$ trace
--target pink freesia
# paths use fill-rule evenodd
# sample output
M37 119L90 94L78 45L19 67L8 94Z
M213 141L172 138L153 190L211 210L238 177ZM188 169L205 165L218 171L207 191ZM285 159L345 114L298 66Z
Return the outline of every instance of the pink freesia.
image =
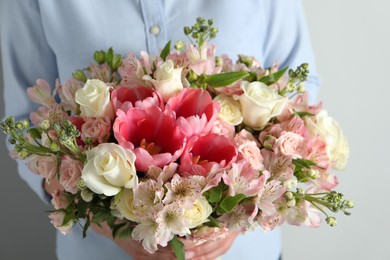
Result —
M59 183L63 186L65 190L73 194L76 194L78 190L77 185L77 183L81 176L81 172L83 168L83 162L74 160L65 154L61 159L61 163L59 167Z
M55 103L55 101L52 95L51 88L49 84L44 80L40 79L38 79L37 81L36 79L36 83L37 84L32 87L27 88L27 94L31 101L38 104L48 107L53 104Z
M179 173L184 174L206 176L208 175L212 167L216 164L222 167L228 166L236 160L237 154L236 149L229 139L225 137L214 134L210 134L192 139L186 148L181 157L181 164L179 168Z
M161 96L151 87L146 87L139 85L131 88L121 86L113 90L111 94L111 99L115 110L120 109L125 112L129 109L135 107L146 108L146 107L154 105L164 109L164 104Z
M179 158L186 144L186 138L177 125L173 115L168 115L157 106L151 106L144 109L136 108L129 109L126 113L120 110L117 111L117 118L114 123L113 128L115 137L118 141L120 145L133 151L137 157L135 164L138 171L148 172L150 166L163 167Z
M187 88L181 91L177 96L172 98L168 101L167 106L173 111L174 111L178 120L180 127L187 137L198 135L203 135L209 133L218 115L219 105L217 102L213 102L211 96L207 91L201 89Z

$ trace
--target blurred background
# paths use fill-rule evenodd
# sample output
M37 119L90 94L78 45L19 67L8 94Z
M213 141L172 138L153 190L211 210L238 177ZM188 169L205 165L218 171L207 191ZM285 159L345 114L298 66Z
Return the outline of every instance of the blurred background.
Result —
M390 33L389 18L390 2L386 0L363 1L359 0L330 0L324 1L302 0L305 10L313 45L317 60L317 67L322 81L319 98L329 112L340 124L349 140L351 152L349 163L345 171L338 173L340 184L338 190L343 192L346 197L354 200L355 206L350 217L337 214L338 226L333 228L326 225L317 229L288 226L283 227L283 260L323 260L327 259L341 260L390 259L389 235L390 231L390 208L387 201L390 181L390 170L387 168L390 154L390 90L389 81L385 76L389 74L390 46ZM0 217L0 259L55 259L55 232L45 212L52 208L42 203L38 198L19 177L16 171L16 164L8 157L3 134L0 138ZM0 117L4 117L3 99L8 98L4 96L0 103Z

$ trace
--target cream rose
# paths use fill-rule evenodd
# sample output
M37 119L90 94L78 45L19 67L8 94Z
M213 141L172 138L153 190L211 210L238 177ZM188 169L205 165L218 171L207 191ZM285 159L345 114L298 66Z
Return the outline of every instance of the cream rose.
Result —
M115 206L116 209L120 212L121 216L131 221L138 222L138 219L134 213L133 200L133 190L131 189L124 189L123 193L119 200Z
M76 91L75 98L76 103L80 105L81 116L90 117L94 117L104 119L107 115L110 119L114 119L114 110L112 104L110 100L110 87L108 86L102 81L95 79L87 80L83 88L81 88Z
M174 96L183 89L182 79L181 81L182 67L175 69L174 64L172 60L167 60L158 67L155 73L155 79L151 79L150 77L144 77L143 80L150 80L153 85L163 98L164 102L167 102L169 98Z
M329 116L326 110L323 110L317 114L313 120L309 118L305 118L305 123L311 134L312 135L319 134L322 139L326 142L327 150L327 154L330 160L330 161L334 163L333 167L337 170L342 170L345 168L349 155L349 145L339 125L336 120Z
M208 218L212 212L212 207L204 197L201 197L194 202L194 206L192 208L184 210L184 216L189 228L194 228L206 222L207 222Z
M243 81L241 84L241 89L245 92L240 96L238 97L240 102L243 116L243 123L257 130L264 128L271 118L280 115L288 101L286 97L281 96L274 90L265 84L260 82L251 82Z
M240 103L232 98L223 94L218 94L213 100L219 102L220 106L219 117L220 118L227 123L235 126L236 125L240 124L243 120L243 116L242 116Z
M123 187L131 189L137 187L138 179L134 163L136 158L133 152L113 143L103 143L87 152L87 162L82 171L82 178L86 186L94 192L98 194L103 194L107 196L112 196L117 194L121 189Z

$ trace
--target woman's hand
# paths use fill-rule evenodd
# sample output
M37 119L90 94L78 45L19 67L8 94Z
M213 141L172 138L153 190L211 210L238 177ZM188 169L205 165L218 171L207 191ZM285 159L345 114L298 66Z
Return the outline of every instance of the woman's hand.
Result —
M224 239L222 239L215 241L206 242L198 246L195 245L191 240L181 239L185 247L186 259L197 260L213 260L217 257L225 254L231 246L235 239L239 234L235 232L229 232ZM125 252L133 258L137 260L146 260L155 259L172 260L176 259L172 249L169 246L165 247L159 247L158 251L153 254L151 254L144 249L141 243L135 241L130 238L128 239L114 239L113 241ZM111 230L109 226L104 222L100 227L94 224L91 225L91 226L95 232L108 238L109 239L113 239Z

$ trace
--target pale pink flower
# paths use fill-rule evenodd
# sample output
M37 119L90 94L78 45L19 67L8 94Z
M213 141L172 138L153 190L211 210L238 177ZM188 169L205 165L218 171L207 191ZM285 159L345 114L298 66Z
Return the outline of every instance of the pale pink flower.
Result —
M52 194L52 198L51 202L52 204L56 210L61 209L66 209L69 204L69 201L66 195L63 191L58 190L54 190L56 191Z
M48 107L54 104L55 102L54 98L53 98L50 85L44 80L40 79L38 79L37 81L36 79L36 83L37 84L32 87L27 88L27 94L31 101L38 104Z
M229 124L224 121L217 118L214 122L213 126L211 130L211 133L214 133L223 136L227 137L230 141L231 140L234 138L235 134L235 128L233 125Z
M288 120L281 122L280 124L283 129L288 132L292 132L296 134L298 134L304 137L308 136L308 134L309 134L304 122L301 117L297 116L292 116L294 117L289 116Z
M220 240L225 238L229 231L229 229L224 227L219 228L217 227L213 227L203 226L194 230L193 230L191 235L189 238L194 244L199 246L200 245L206 242L212 242Z
M110 67L106 64L90 64L87 69L89 76L88 78L98 79L104 82L109 82L110 80L111 71Z
M234 137L233 142L237 149L238 153L238 159L243 159L249 162L251 166L252 167L256 170L261 170L264 168L263 163L263 158L260 151L259 147L259 143L257 141L253 136L251 133L244 129L243 129Z
M316 135L309 140L307 144L307 149L308 149L306 158L305 159L313 161L319 168L320 171L326 171L331 168L332 165L328 156L326 143L322 139L319 135Z
M54 103L48 106L43 106L39 107L36 111L30 113L30 119L32 123L36 126L40 126L40 125L44 120L48 120L48 122L52 125L56 123L65 121L68 117L68 114L64 112L64 111L61 105L56 103Z
M184 135L176 124L176 121L172 114L170 115L166 113L156 106L151 106L144 109L136 108L129 109L126 113L120 110L117 111L117 117L114 123L113 128L114 134L120 145L133 151L137 158L135 163L138 171L147 172L150 166L164 167L179 158L186 144L186 139Z
M256 204L261 211L264 216L267 215L272 215L276 213L278 205L274 203L277 199L278 199L285 193L286 189L281 185L280 181L276 180L271 180L266 183L264 187L259 193L257 198L256 199ZM265 174L267 179L268 179L269 174L267 171L263 171L263 174Z
M167 106L174 112L175 112L178 123L183 132L188 138L192 136L199 135L203 135L209 133L218 115L219 106L218 102L213 102L211 96L207 91L201 89L187 88L181 91L177 96L172 98L168 101Z
M162 185L162 181L157 181L150 179L140 182L137 187L133 189L133 201L134 213L137 217L142 218L147 212L155 210L159 208L154 206L161 204L163 198L165 193L164 189Z
M315 190L318 192L328 192L332 190L336 187L338 186L339 182L337 177L335 174L331 174L326 172L321 172L319 177L315 179L309 179L310 182L315 185Z
M56 81L56 90L58 93L61 100L61 103L66 111L67 110L74 112L72 113L78 113L79 109L79 105L75 102L75 94L77 90L82 88L83 87L83 83L79 81L74 79L71 79L67 81L62 85L58 82L60 81Z
M176 235L183 236L187 235L191 233L190 230L186 224L186 221L184 217L184 210L181 205L175 202L171 203L171 204L164 206L163 211L162 209L161 216L163 225L169 228L171 232L172 233Z
M321 223L321 218L320 214L321 212L310 203L306 200L302 200L294 207L289 208L289 209L287 213L287 222L292 225L295 225L299 226L303 225L311 227L319 227Z
M162 98L159 93L152 88L138 85L131 88L122 86L120 86L112 91L111 95L111 99L115 110L120 109L125 112L129 109L134 107L145 108L154 105L164 110L164 104Z
M254 217L258 214L258 208L252 203L245 203L236 206L231 212L223 214L223 215L217 219L222 222L230 231L235 231L244 232L252 230L256 227L256 222L253 222Z
M283 155L284 154L277 154L274 152L270 151L266 149L262 149L261 152L265 161L263 161L265 169L271 173L271 178L283 181L291 179L293 176L294 169L294 165L292 163L292 157Z
M87 117L81 127L81 139L84 143L88 139L90 139L94 144L98 144L106 142L110 136L111 124L110 120L106 119L101 119L97 118Z
M318 114L322 109L322 102L319 103L315 105L309 105L309 97L308 92L305 92L305 93L298 95L294 98L291 104L294 111L299 112L305 112L309 113L313 115Z
M263 130L261 131L258 139L262 145L262 146L267 148L268 149L272 149L274 144L275 143L277 138L285 131L281 126L280 124L275 124L268 126Z
M163 199L164 204L168 204L172 202L176 202L184 208L192 208L195 201L202 196L201 192L202 188L197 182L190 177L181 177L177 174L175 174L170 182L168 182L164 185L167 189L166 197Z
M248 197L256 196L260 191L260 190L264 188L266 176L260 176L259 171L253 168L247 161L242 161L233 164L230 170L226 171L222 176L225 184L228 185L229 189L227 194L230 196L234 196L238 194L243 194Z
M27 163L29 170L38 175L44 178L45 178L48 183L53 179L58 171L58 166L57 157L54 155L45 156L31 155Z
M146 174L148 177L157 181L161 180L164 184L165 183L172 178L174 174L175 174L178 167L178 164L174 163L170 163L170 164L165 166L162 168L155 166L151 166Z
M179 170L180 174L185 174L207 176L211 169L214 165L218 165L222 168L228 166L236 160L237 154L236 149L229 139L225 137L214 134L210 134L196 138L193 138L188 144L180 159L181 163Z
M64 221L65 216L65 212L61 211L56 211L49 214L49 218L51 219L50 223L59 231L64 235L69 234L73 233L72 232L73 221L69 220L67 223L63 223Z
M220 67L216 67L215 58L215 54L216 46L205 42L201 48L198 47L192 44L187 44L185 54L186 52L187 57L190 62L189 68L193 70L198 76L204 73L207 75L215 74L220 72L222 68Z
M76 194L78 189L77 187L77 183L81 176L81 172L83 168L83 163L80 161L73 160L72 158L66 155L63 155L61 159L61 163L59 167L59 180L60 184L64 187L65 190L73 194Z
M276 141L276 146L279 152L284 155L292 157L292 159L300 159L305 157L307 153L307 149L304 137L298 134L291 132L284 132Z
M264 215L264 217L262 213L258 219L258 222L264 231L271 231L282 224L284 219L283 218L279 212L275 212L275 214L271 215Z

